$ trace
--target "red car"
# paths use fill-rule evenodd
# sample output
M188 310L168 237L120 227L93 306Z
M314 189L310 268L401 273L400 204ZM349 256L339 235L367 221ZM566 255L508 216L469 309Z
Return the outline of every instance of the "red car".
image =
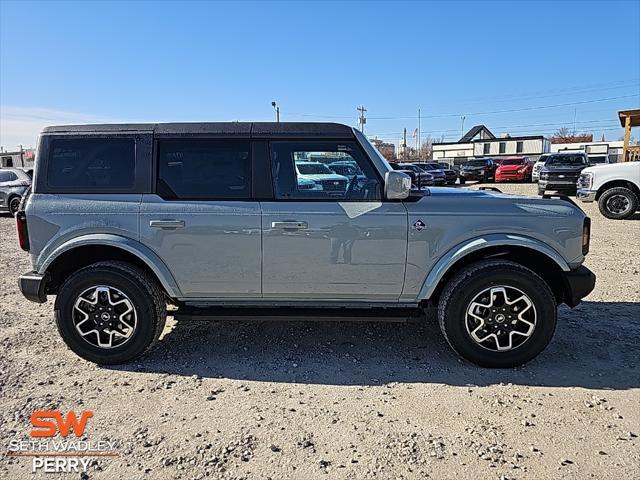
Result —
M509 157L502 160L497 167L495 174L495 182L514 181L531 181L533 166L526 157Z

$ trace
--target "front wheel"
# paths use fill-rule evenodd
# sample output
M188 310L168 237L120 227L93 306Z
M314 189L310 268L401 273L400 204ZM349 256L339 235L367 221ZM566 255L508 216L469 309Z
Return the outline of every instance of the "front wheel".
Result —
M504 260L484 260L461 269L446 285L438 302L438 316L440 327L447 341L460 356L480 366L494 368L514 367L526 363L542 352L552 338L556 325L557 307L555 298L546 282L533 271L515 262Z
M141 269L124 262L107 261L93 264L74 273L60 287L55 303L56 323L60 334L69 348L82 358L98 364L119 364L131 361L148 351L157 341L164 327L167 313L164 295L156 281Z
M632 190L624 187L615 187L605 191L599 199L598 203L600 211L606 218L613 219L624 219L628 218L634 214L638 208L638 199Z
M461 185L465 184L466 179L465 178L461 176L460 178L459 176L459 182Z

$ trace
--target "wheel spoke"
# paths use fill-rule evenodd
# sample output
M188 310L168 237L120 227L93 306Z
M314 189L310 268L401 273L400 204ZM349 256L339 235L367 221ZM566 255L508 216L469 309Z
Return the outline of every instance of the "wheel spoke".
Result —
M86 290L77 297L72 310L72 317L76 330L83 339L89 343L100 348L108 349L120 346L131 338L136 330L137 322L137 313L133 303L128 296L121 291L111 286L99 285Z
M469 304L466 311L465 325L468 333L475 342L484 348L495 351L507 351L518 347L528 340L535 329L537 320L535 307L528 295L515 287L498 285L488 288L478 293Z

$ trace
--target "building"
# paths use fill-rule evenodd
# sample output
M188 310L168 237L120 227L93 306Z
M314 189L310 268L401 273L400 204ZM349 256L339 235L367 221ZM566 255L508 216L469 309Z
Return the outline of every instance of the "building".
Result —
M623 160L624 141L606 141L602 142L583 142L556 144L551 144L550 152L573 151L585 152L589 156L607 156L609 163L615 163Z
M433 160L444 161L458 165L471 158L493 157L497 158L518 155L523 155L535 162L542 154L550 151L550 141L543 136L522 136L512 137L508 135L498 138L484 125L473 126L458 142L433 143Z
M33 149L21 149L17 151L4 151L4 149L0 147L0 168L5 167L33 167L34 165L35 153Z
M396 146L392 143L388 143L376 138L372 138L374 139L370 139L371 142L385 158L396 158Z

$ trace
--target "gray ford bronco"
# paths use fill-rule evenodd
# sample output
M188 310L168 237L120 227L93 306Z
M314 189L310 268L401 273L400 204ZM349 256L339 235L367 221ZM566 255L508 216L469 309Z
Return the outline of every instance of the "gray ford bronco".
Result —
M582 210L566 198L538 198L502 194L497 191L436 187L412 192L410 176L392 169L361 132L345 125L325 123L178 123L63 126L45 128L40 137L32 191L24 198L16 220L21 247L30 253L33 270L20 277L20 290L30 301L43 302L55 294L55 320L63 340L81 357L100 364L126 363L148 351L159 339L170 303L177 321L193 318L258 319L265 318L423 320L436 315L442 332L454 351L472 362L485 367L512 367L531 360L545 348L555 331L558 303L575 306L594 288L595 276L582 265L589 248L590 222ZM331 164L352 165L352 174L337 175ZM302 174L298 164L314 164L317 174Z

